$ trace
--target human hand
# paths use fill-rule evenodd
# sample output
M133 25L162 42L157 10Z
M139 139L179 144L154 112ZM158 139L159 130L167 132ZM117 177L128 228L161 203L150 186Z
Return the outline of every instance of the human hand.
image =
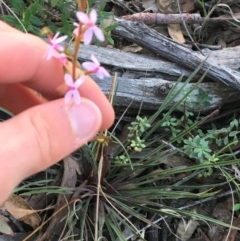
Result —
M63 70L61 65L57 59L53 58L48 61L43 58L47 50L47 44L39 38L29 34L24 34L16 30L0 21L0 40L1 38L0 51L1 55L0 62L0 105L17 115L15 117L0 124L0 188L1 192L0 199L0 205L4 202L11 193L15 186L25 178L33 174L49 167L89 141L100 131L107 129L112 125L114 118L114 113L112 108L108 101L98 86L92 79L88 77L81 86L80 91L82 99L80 105L72 105L67 109L63 98L60 98L56 88L63 83Z

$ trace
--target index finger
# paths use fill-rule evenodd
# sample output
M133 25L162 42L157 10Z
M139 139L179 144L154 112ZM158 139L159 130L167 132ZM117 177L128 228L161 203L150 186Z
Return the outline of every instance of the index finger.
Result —
M48 45L41 39L37 37L30 34L26 34L18 32L0 32L0 37L1 41L0 50L1 55L0 62L0 82L5 84L7 83L11 84L16 83L22 83L27 86L38 91L43 94L47 97L55 98L59 96L56 89L63 81L63 69L61 65L57 59L53 58L48 61L44 58L45 54L46 54Z
M44 58L48 45L41 39L30 34L24 34L12 28L5 24L0 23L0 37L1 41L0 50L1 55L0 62L0 83L6 84L21 83L37 91L47 98L52 99L59 98L59 94L57 90L57 87L64 82L63 74L63 69L60 63L57 59L53 58L48 61ZM80 92L82 96L94 102L99 108L103 116L103 121L108 127L113 121L114 115L113 110L105 96L96 83L90 78L86 78L86 80L81 87Z

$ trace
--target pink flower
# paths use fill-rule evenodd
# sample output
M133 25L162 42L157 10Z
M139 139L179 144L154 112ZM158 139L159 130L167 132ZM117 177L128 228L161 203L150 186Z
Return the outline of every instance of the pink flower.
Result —
M70 103L71 99L73 98L75 103L78 104L79 104L81 99L80 96L78 89L83 82L84 82L85 78L85 76L82 76L80 77L74 82L71 75L66 73L64 77L66 85L68 86L68 90L65 95L65 103Z
M59 59L59 60L63 66L67 63L68 59L66 54L62 53L55 53L53 56L58 59Z
M79 27L81 26L77 23L72 24L76 27L73 32L74 35L77 36L78 36L79 32Z
M50 46L49 44L47 51L46 58L48 61L51 57L55 57L57 56L56 51L61 52L65 49L59 44L68 38L67 37L66 35L61 37L58 37L60 33L61 32L57 32L53 38L49 38Z
M103 67L101 67L99 62L93 54L91 56L91 60L94 62L86 62L82 63L83 68L87 70L88 74L94 73L96 74L98 78L103 79L105 76L108 77L110 76L106 69Z
M92 9L89 15L86 14L82 12L77 12L77 14L76 14L79 21L81 23L85 26L82 27L86 28L86 30L84 34L84 44L87 45L92 41L93 35L94 33L98 40L103 41L104 41L104 36L101 29L95 25L97 20L97 14L96 10ZM79 31L75 29L73 33L76 35L78 35L79 34L75 34ZM78 30L79 26L77 26L77 28ZM75 25L76 27L76 24Z

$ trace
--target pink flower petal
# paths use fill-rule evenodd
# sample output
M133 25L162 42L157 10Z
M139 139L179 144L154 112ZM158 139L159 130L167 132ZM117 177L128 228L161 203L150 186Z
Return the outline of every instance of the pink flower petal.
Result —
M91 59L96 66L100 66L100 64L96 57L92 54L91 55Z
M65 40L66 40L67 36L63 36L58 38L58 37L60 33L61 32L57 32L53 38L49 38L50 45L48 47L46 55L46 59L48 60L52 57L60 58L59 57L58 53L56 53L56 51L61 52L65 49L59 44L62 42ZM60 60L61 62L61 59Z
M99 41L104 41L105 39L105 38L102 31L99 27L95 26L93 27L93 31L95 35Z
M77 12L76 15L79 21L80 22L84 24L87 24L89 21L89 19L88 15L82 12Z
M79 93L76 89L74 92L73 90L73 97L76 104L79 104L81 100L81 98Z
M49 45L47 49L46 58L46 60L48 60L52 57L54 53L54 48L53 50L52 46Z
M92 9L89 15L90 19L90 21L93 23L91 24L95 24L97 20L97 13L95 9Z
M104 79L105 76L104 75L101 71L98 71L96 74L96 76L100 79Z
M79 26L81 26L77 23L72 24L76 27L73 31L73 35L78 36L79 32Z
M106 69L103 67L99 67L98 71L96 73L97 77L101 79L103 79L105 76L108 77L110 76Z
M93 34L93 32L91 28L89 28L89 30L88 28L84 34L84 43L85 45L89 45L92 40Z
M65 35L63 36L58 38L54 41L56 45L57 44L58 44L66 40L67 38L67 36Z
M110 75L107 70L103 67L100 67L100 68L99 72L103 73L104 76L109 77L110 77Z
M63 53L57 53L56 59L57 57L60 61L62 65L65 65L67 63L68 59L67 60L67 55Z
M53 48L56 48L54 49L60 52L64 51L64 49L61 45L57 45Z
M93 70L97 67L99 66L96 66L96 64L92 62L85 62L83 63L82 64L83 68L89 71Z
M61 32L57 32L52 39L52 41L55 41L58 37L60 33Z
M73 95L73 91L71 90L69 91L67 91L64 98L65 103L68 103L66 104L70 103L71 99Z
M74 29L73 34L76 36L78 36L79 32L79 27L78 27Z
M64 79L65 79L65 83L69 86L72 87L74 87L74 83L71 75L69 74L65 74Z
M82 84L85 80L85 76L82 76L78 78L74 83L75 88L78 89Z

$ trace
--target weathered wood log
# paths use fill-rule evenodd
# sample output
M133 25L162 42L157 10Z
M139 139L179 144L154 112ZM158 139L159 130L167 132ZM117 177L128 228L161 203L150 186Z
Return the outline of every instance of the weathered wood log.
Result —
M157 110L166 98L166 95L176 82L168 81L159 78L155 79L147 78L149 79L129 79L118 77L118 85L117 92L115 100L115 106L125 108L130 105L131 108L138 109L143 102L142 109L151 110ZM199 111L199 107L197 107L199 102L198 97L199 93L198 92L200 88L209 93L209 95L212 99L209 106L203 106L202 111L207 112L218 108L224 104L240 99L240 96L238 92L225 87L223 84L212 82L214 83L200 83L196 89L191 93L191 107L195 102L196 108L189 107L190 102L186 101L185 104L182 104L176 109L181 111L185 108L192 111L197 112ZM109 94L109 91L112 79L110 78L106 78L102 81L94 76L92 76L95 81L99 84L104 93ZM168 109L177 103L184 95L184 93L180 93L172 102L167 108ZM194 84L190 82L184 90L189 90ZM182 82L176 86L176 92L180 89L183 84Z
M90 60L90 55L94 54L103 65L111 66L111 69L119 69L137 71L139 72L140 77L146 77L147 74L150 73L164 77L168 80L177 80L175 79L182 75L189 77L193 71L188 69L188 67L180 66L182 65L167 60L160 56L132 53L121 51L117 49L111 48L107 48L99 47L91 45L82 45L82 46L78 55L78 59L81 61L86 61ZM223 65L236 71L239 71L240 67L239 61L240 57L240 46L236 46L238 47L226 48L221 50L213 51L207 50L202 50L203 53L208 53L209 55L208 60L214 62L218 65ZM73 46L72 44L68 47L72 52Z
M194 70L203 62L200 72L203 73L207 71L207 76L213 80L220 82L235 89L240 90L240 73L229 68L223 65L220 65L214 62L207 59L208 55L205 56L197 52L195 52L187 48L183 45L175 42L165 36L150 28L146 25L142 23L138 22L127 21L122 19L117 20L118 27L112 31L115 34L133 42L147 49L155 54L158 54L164 57L173 62Z
M155 56L146 55L140 54L128 53L115 49L99 47L91 45L87 46L83 45L80 50L78 54L78 58L80 62L89 61L91 54L94 54L102 65L107 66L112 74L117 71L118 72L122 72L123 77L131 76L135 78L141 78L152 77L156 78L160 77L170 81L175 81L182 75L186 77L185 79L190 76L192 72L186 68L179 65L166 60L161 59ZM70 44L69 48L72 52L74 46ZM200 75L198 75L197 80Z
M126 53L115 49L111 49L94 46L88 46L82 45L80 52L78 53L78 57L81 62L89 60L92 53L97 57L100 62L114 72L114 69L122 69L124 73L122 77L118 77L118 89L115 104L117 107L126 108L130 103L132 108L138 109L142 101L143 103L142 109L153 110L157 110L166 97L169 90L169 86L174 85L179 77L183 75L185 80L193 72L186 68L155 56L142 55L140 54ZM239 91L237 91L220 83L214 82L208 82L206 83L201 83L198 87L208 92L210 97L212 98L210 106L205 106L203 110L207 112L217 108L224 104L240 99ZM240 47L236 47L213 52L209 59L213 59L216 63L223 63L226 67L231 67L237 70L238 66L235 64L237 61L237 56L240 56ZM94 80L101 86L99 87L108 95L111 83L111 78L108 78L101 80L93 76ZM127 71L137 72L139 79L127 77L125 73ZM192 101L198 103L198 88L191 95ZM168 109L183 97L183 93L171 103ZM194 84L187 84L186 89L191 88ZM194 79L196 80L200 78L200 75L196 75ZM154 76L159 78L145 78L149 76ZM68 49L72 50L74 46L70 45ZM182 110L183 108L183 104L177 109ZM176 90L177 91L182 85L180 83ZM198 111L197 107L194 111Z
M162 78L169 81L176 81L179 77L183 75L185 79L189 77L193 71L189 70L185 67L180 66L179 64L173 63L160 57L141 54L132 53L128 53L115 49L105 48L94 46L85 46L83 45L78 55L78 58L81 62L90 60L90 55L93 53L104 66L108 66L111 72L122 72L120 76L139 79L148 77L155 78ZM240 47L235 47L233 48L226 48L221 50L215 51L211 51L211 55L209 56L209 60L217 63L217 64L226 66L234 70L238 71L239 67L238 63L240 55ZM192 80L198 80L202 75L198 74ZM74 47L70 44L69 48L71 51ZM207 52L204 49L203 52Z

